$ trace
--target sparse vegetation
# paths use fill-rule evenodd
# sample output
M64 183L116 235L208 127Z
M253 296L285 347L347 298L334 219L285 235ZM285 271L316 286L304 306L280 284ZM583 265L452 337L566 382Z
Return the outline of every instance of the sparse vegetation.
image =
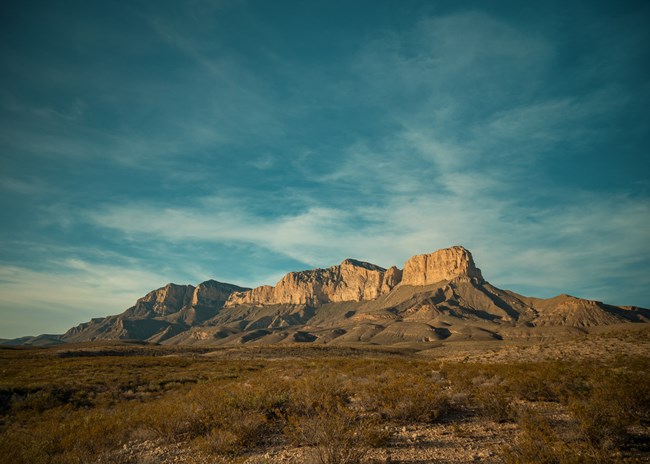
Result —
M16 464L140 462L127 453L134 444L156 440L183 445L200 462L274 462L261 457L266 449L300 448L305 460L320 464L368 462L375 451L388 450L401 439L399 433L407 427L429 427L436 424L453 424L460 432L468 419L511 424L514 439L497 450L492 462L521 463L634 462L648 450L635 450L633 445L649 433L650 363L646 357L624 357L613 363L598 361L482 364L476 363L449 363L415 357L410 352L304 348L296 355L293 348L267 348L265 352L242 352L237 356L226 350L206 357L200 352L152 347L148 353L140 346L137 356L119 350L94 356L59 356L56 350L0 350L0 462Z

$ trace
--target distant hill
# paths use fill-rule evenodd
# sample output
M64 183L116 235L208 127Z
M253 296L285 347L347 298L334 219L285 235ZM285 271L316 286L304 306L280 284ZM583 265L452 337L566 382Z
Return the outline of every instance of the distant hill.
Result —
M486 340L546 336L550 334L574 333L575 329L614 324L650 321L650 310L636 307L618 306L562 295L547 299L528 297L495 287L484 279L470 252L463 247L456 246L427 254L414 256L405 263L403 270L394 266L389 269L349 258L334 267L288 273L274 286L263 286L251 289L210 280L194 286L170 284L150 292L121 314L93 319L72 328L62 335L43 335L4 341L0 343L40 346L100 340L139 340L155 343L217 345L295 343L350 344L363 343L387 345L458 340Z

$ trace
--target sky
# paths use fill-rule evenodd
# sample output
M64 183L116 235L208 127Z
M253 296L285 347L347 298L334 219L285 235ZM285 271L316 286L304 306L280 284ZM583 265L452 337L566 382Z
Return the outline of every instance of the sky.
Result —
M529 296L548 297L564 293L615 304L650 307L650 3L643 1L394 1L138 0L128 1L2 1L0 19L0 338L61 332L91 318L120 313L142 295L169 282L194 284L211 278L248 287L276 283L286 272L334 265L349 257L400 268L410 256L456 245L466 246L490 283Z

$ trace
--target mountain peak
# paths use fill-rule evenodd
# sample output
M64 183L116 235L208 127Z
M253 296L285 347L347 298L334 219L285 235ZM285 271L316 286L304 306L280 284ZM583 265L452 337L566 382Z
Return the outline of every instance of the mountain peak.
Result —
M348 266L360 267L369 270L379 271L383 272L387 270L372 263L356 260L351 258L346 258L339 266L350 265Z
M481 283L483 279L480 269L476 267L472 255L468 250L461 246L453 246L453 247L442 249L432 253L413 256L405 263L402 282L403 285L422 286L453 279L457 277L463 276L476 279Z

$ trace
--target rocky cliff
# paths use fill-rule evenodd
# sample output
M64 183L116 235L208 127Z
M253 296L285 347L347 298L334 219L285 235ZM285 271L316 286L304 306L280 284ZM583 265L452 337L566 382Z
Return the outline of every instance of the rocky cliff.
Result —
M134 316L141 316L158 315L163 316L175 313L191 303L195 291L195 287L191 285L180 285L169 283L163 287L152 291L138 300L134 306L127 311Z
M461 276L477 279L481 283L483 280L480 269L475 266L471 253L461 246L455 246L450 248L442 249L430 254L417 255L410 258L405 264L403 273L402 284L405 285L420 286L429 285L448 280Z
M63 340L70 342L103 339L150 339L154 336L158 342L175 335L190 327L215 316L224 305L229 296L234 292L242 292L250 289L231 284L208 280L195 286L170 283L149 293L136 301L135 305L129 308L120 315L93 319L70 329L62 336Z
M262 286L246 292L233 293L224 306L231 307L243 304L263 305L276 304L297 304L313 306L336 302L371 300L388 293L399 284L417 286L423 286L449 280L461 276L483 281L480 270L475 266L471 253L460 245L440 250L433 253L414 256L407 261L403 271L394 266L387 270L376 265L351 259L344 260L340 265L327 268L288 273L274 287Z
M395 267L388 270L372 264L352 259L346 259L339 265L327 268L288 273L274 287L268 286L262 286L246 292L233 293L225 304L226 308L244 304L264 305L277 304L309 305L314 306L335 302L371 300L389 292L401 281L401 271Z

